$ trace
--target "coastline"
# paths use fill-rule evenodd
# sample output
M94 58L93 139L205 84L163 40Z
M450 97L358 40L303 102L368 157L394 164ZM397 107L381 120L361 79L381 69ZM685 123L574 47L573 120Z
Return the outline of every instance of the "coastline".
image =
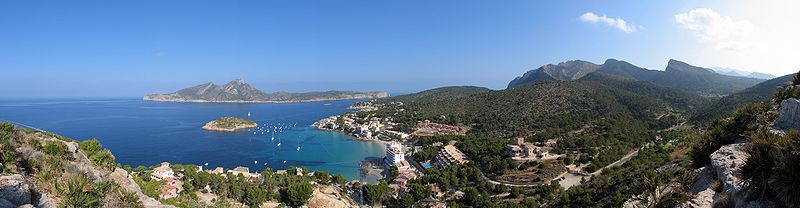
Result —
M205 100L193 100L175 99L171 99L151 98L147 96L143 97L143 100L147 101L164 102L190 103L306 103L313 102L336 101L350 100L369 99L373 99L389 97L388 96L365 96L341 98L321 99L316 99L294 100L229 100L225 101Z

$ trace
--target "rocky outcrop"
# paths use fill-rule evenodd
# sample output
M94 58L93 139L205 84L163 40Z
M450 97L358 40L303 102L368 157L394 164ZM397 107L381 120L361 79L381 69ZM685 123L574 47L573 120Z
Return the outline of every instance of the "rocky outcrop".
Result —
M718 178L723 183L723 188L722 192L725 194L729 194L735 198L741 192L743 188L740 169L743 167L748 156L745 150L745 144L741 143L739 144L734 144L722 146L720 149L710 155L712 166Z
M790 99L783 100L780 104L779 116L774 123L774 127L785 131L793 128L800 129L800 100L793 98L788 98Z
M351 199L345 194L338 190L334 187L330 186L322 186L314 190L312 197L307 203L309 207L321 207L340 208L355 207L358 205Z
M151 208L162 208L160 207L169 208L174 208L174 206L168 205L164 205L158 201L144 194L141 189L129 175L125 170L120 168L116 168L115 171L108 175L108 179L112 180L118 184L127 191L136 194L140 201L146 207Z
M31 188L22 175L18 174L13 174L15 175L0 176L0 198L1 198L15 205L14 207L23 205L27 204L31 204L32 200Z

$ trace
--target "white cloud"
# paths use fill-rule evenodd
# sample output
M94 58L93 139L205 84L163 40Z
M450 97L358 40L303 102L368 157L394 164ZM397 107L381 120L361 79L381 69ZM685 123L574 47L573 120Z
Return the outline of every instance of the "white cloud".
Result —
M579 18L580 20L585 22L596 23L601 22L614 27L626 33L631 33L637 31L643 27L637 25L629 24L623 19L619 18L610 18L605 15L599 16L592 12L588 12L583 14Z
M676 21L685 28L693 32L704 40L710 42L720 49L739 50L751 49L755 45L749 38L754 29L753 24L748 21L737 21L727 16L723 16L714 10L707 8L696 8L685 13L681 13L674 15Z

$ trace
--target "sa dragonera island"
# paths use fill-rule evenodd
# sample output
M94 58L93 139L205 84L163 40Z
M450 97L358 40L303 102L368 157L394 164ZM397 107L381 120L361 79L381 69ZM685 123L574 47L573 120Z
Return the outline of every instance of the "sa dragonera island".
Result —
M201 129L212 131L216 131L231 132L239 130L249 129L252 128L257 127L257 123L246 119L234 117L224 117L211 121L205 124Z
M314 92L296 93L282 92L266 93L255 88L246 83L243 79L236 79L221 86L211 83L207 83L180 90L176 92L167 94L149 94L144 96L144 100L148 100L168 102L220 102L243 103L249 102L258 103L281 103L304 102L325 101L359 99L371 99L388 97L389 93L380 91L370 92L342 91L332 91Z

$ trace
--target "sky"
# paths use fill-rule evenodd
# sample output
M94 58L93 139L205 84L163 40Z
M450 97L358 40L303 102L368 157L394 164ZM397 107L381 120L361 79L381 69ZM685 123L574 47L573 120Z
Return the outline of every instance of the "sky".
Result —
M798 1L508 1L439 0L379 1L368 0L218 1L148 1L60 1L0 0L0 77L1 97L137 97L149 93L165 93L208 82L222 84L239 77L265 92L285 91L294 92L325 90L378 90L403 93L444 86L470 85L501 89L513 78L542 65L577 59L600 63L609 58L620 59L648 69L663 70L670 58L705 67L720 67L782 75L800 71L797 50L800 46L800 12L792 11L800 6Z

